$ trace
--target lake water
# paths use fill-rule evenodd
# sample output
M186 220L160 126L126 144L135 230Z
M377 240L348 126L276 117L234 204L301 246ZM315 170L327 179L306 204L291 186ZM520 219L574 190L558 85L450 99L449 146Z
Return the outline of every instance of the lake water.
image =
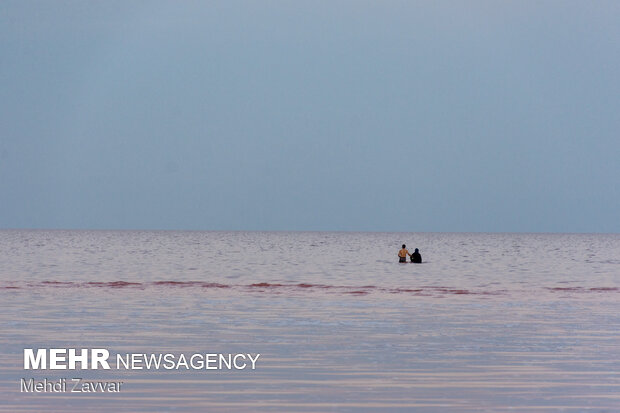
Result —
M40 411L233 411L521 412L620 412L620 235L277 232L73 231L0 230L0 412ZM261 353L255 370L23 370L23 348L107 348L113 353ZM20 378L36 379L70 377L124 382L121 393L20 393ZM402 243L420 249L424 264L398 264L396 255Z

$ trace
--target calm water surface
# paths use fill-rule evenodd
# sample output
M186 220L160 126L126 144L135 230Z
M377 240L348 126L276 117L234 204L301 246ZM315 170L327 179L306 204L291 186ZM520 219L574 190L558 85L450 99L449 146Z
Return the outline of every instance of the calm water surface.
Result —
M38 231L0 230L0 411L299 411L508 412L619 412L620 406L620 235L357 233L170 232L147 231ZM261 353L256 370L226 371L140 371L110 370L58 372L23 370L23 348L106 348L119 353ZM76 377L104 380L121 380L125 383L120 394L20 394L21 377ZM421 250L424 264L398 264L396 255L402 243Z

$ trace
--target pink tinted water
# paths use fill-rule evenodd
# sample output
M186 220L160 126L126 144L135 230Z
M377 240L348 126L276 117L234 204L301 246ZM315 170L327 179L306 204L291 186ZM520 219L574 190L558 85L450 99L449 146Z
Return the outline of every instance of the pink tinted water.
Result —
M422 412L583 411L620 411L620 235L199 232L116 231L9 231L0 231L0 411L418 411ZM54 348L105 348L117 353L261 353L256 370L226 371L100 371L81 371L78 378L125 381L120 394L25 394L18 391L21 377L75 377L77 372L23 371L22 348ZM424 264L398 264L396 254L402 243L421 250Z

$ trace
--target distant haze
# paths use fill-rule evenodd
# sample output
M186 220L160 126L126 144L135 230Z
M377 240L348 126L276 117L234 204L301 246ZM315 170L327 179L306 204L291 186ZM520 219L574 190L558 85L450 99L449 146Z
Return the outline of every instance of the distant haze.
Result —
M152 1L5 1L0 2L0 228L37 228L430 231L620 232L620 1L250 1L164 2Z

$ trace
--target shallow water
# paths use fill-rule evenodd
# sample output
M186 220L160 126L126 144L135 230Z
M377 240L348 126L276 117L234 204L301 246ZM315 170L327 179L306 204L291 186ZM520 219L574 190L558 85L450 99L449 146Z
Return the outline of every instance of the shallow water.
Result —
M0 230L0 411L415 411L426 412L581 411L620 412L620 235L556 234L466 234L113 231L38 231ZM75 377L77 372L23 371L23 348L62 348L106 348L119 353L261 353L256 370L225 371L185 370L89 370L77 375L88 379L123 380L125 385L119 394L20 394L20 377ZM424 264L398 264L396 254L403 242L423 253Z

